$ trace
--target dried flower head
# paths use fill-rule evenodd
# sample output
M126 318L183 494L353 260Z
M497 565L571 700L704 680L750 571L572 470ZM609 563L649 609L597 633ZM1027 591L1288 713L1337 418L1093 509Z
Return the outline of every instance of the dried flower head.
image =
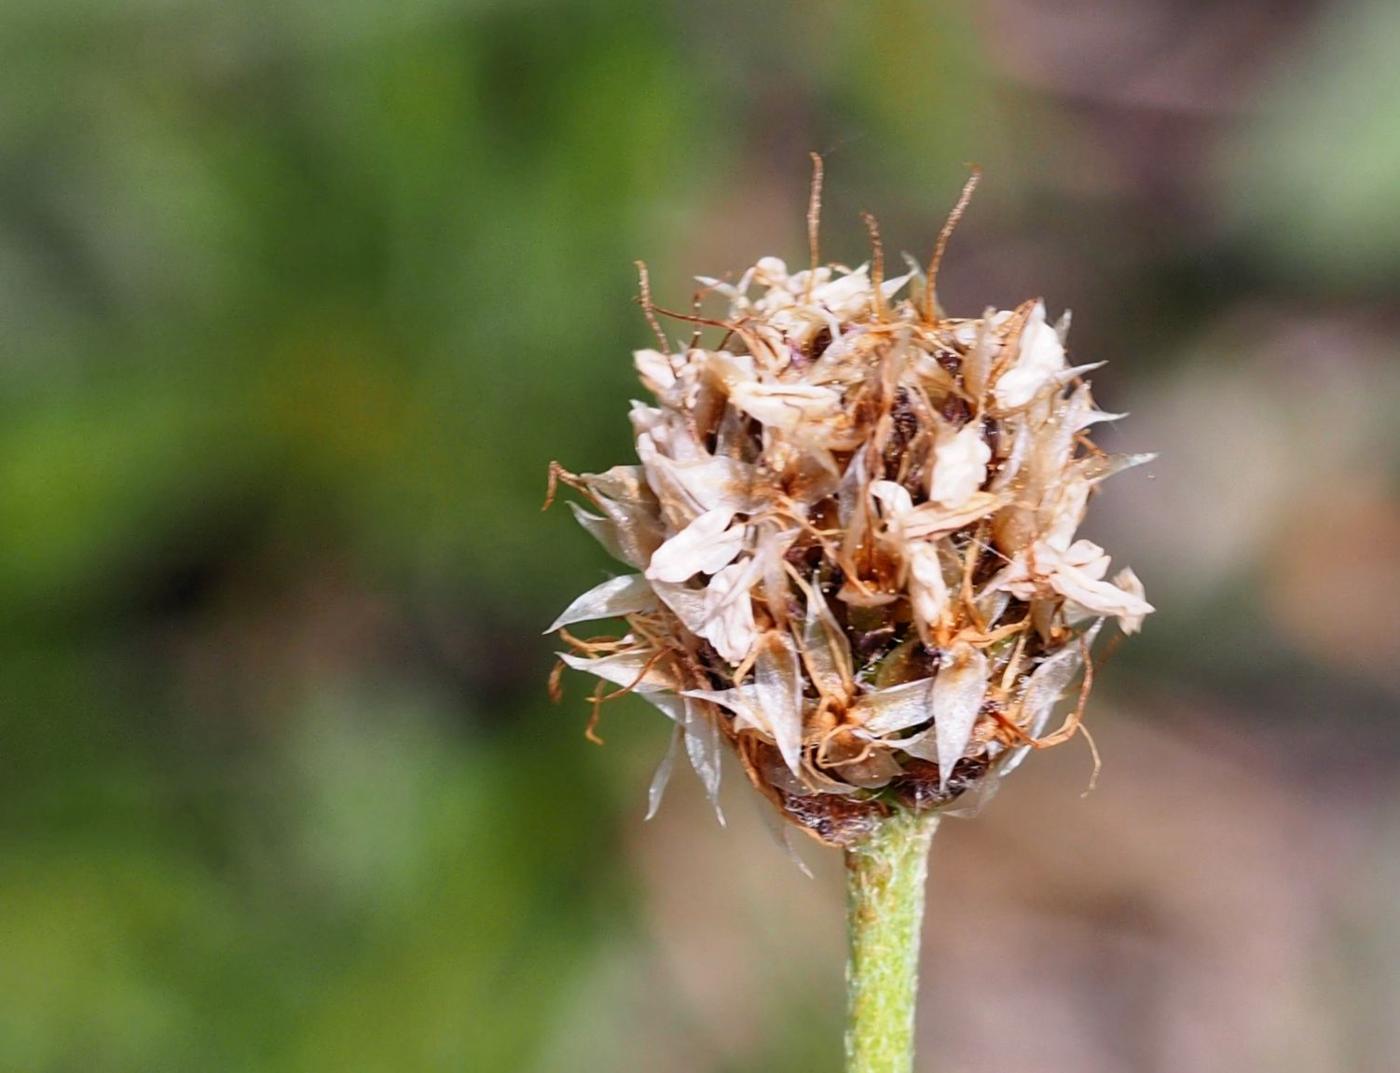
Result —
M931 267L885 280L879 236L870 219L874 259L855 269L817 262L818 181L813 189L811 268L793 273L778 257L764 257L732 283L701 277L701 286L729 303L722 319L653 308L643 268L643 303L661 346L635 352L636 369L655 403L632 402L638 463L578 476L555 464L551 478L583 494L594 509L569 504L581 525L635 572L606 581L577 598L552 625L569 645L562 663L601 678L594 705L632 691L675 721L673 744L651 787L653 812L681 743L713 799L719 786L721 743L734 749L751 781L789 820L830 845L851 845L895 804L918 810L942 807L976 788L982 797L1033 748L1057 744L1074 735L1093 674L1088 652L1106 617L1131 634L1152 609L1131 569L1108 578L1109 556L1076 534L1092 492L1107 476L1152 457L1104 455L1087 435L1093 424L1118 417L1096 409L1084 374L1098 365L1068 365L1064 342L1069 316L1052 325L1040 299L975 318L947 318L935 300L936 263L977 176L939 239ZM714 330L716 342L674 350L657 325L656 312ZM626 634L579 640L566 628L603 617L626 619ZM1053 709L1082 669L1078 703L1057 730L1049 731Z

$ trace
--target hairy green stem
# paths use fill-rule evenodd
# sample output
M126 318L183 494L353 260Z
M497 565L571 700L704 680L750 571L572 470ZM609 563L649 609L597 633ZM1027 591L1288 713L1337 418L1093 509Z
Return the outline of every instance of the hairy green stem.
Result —
M846 852L848 927L846 1073L911 1073L913 1066L913 1041L917 983L917 970L929 846L938 824L938 814L897 811L881 822L869 839Z

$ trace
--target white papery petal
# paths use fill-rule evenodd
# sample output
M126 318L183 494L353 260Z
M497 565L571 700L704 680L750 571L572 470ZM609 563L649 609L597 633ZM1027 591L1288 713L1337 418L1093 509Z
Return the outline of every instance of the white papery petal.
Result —
M1022 721L1028 734L1038 739L1045 731L1054 708L1082 664L1082 653L1078 644L1070 644L1039 664L1030 675L1026 683L1021 710Z
M666 751L656 769L648 789L648 805L644 820L649 821L657 814L674 768L675 761L684 732L682 727L677 725L673 731Z
M866 265L861 267L849 274L839 277L813 289L812 303L823 307L839 317L850 318L862 312L870 305L873 292Z
M652 406L634 399L630 401L628 416L635 435L651 432L664 426L667 421L667 411L659 406Z
M930 490L930 499L948 508L962 507L986 480L987 465L991 457L991 450L984 438L981 422L974 420L954 434L940 436L935 451L933 474Z
M732 664L739 664L747 657L757 639L752 603L751 591L760 576L760 565L757 560L749 559L731 564L716 573L706 589L703 606L704 621L700 632L713 646L721 657Z
M644 698L661 710L676 723L676 732L682 736L689 761L703 785L715 811L718 822L723 826L726 822L718 800L721 772L722 739L717 721L709 716L689 694L653 693Z
M759 258L755 265L754 278L759 285L772 287L781 286L788 281L789 276L786 264L783 259L771 255Z
M1154 608L1139 595L1129 592L1101 579L1107 570L1108 558L1097 545L1081 539L1060 555L1042 542L1035 545L1034 549L1036 571L1046 571L1046 580L1055 591L1094 613L1132 621L1152 612Z
M715 457L703 450L686 452L686 460L680 461L661 452L653 433L645 433L637 437L637 451L645 466L649 485L655 492L669 520L678 527L687 524L706 511L724 508L734 512L747 512L756 508L752 493L754 467L731 458Z
M730 526L735 512L726 508L717 508L699 515L684 529L664 542L654 553L645 573L648 579L677 583L684 581L697 573L712 574L732 562L742 548L745 532L743 525Z
M650 493L646 485L643 466L636 464L614 466L603 472L583 475L582 480L592 492L608 499L631 505L642 505L649 501Z
M955 531L995 511L1006 502L1004 495L990 492L976 492L958 508L947 508L934 503L920 504L901 518L902 531L908 539L922 539Z
M1074 567L1093 580L1101 580L1106 574L1111 560L1102 547L1087 539L1080 539L1073 542L1061 556L1062 564Z
M994 388L994 395L997 405L1003 410L1014 410L1027 404L1065 368L1064 347L1053 327L1046 323L1044 301L1037 301L1022 331L1019 354L1015 363L1000 376Z
M850 709L851 718L859 723L864 733L873 736L883 736L929 721L933 716L932 692L934 679L929 678L872 691L862 695Z
M851 650L844 632L834 617L818 585L802 583L802 587L806 598L806 612L802 633L802 659L815 686L825 695L842 696L848 691L853 672Z
M614 617L651 609L657 606L656 594L643 576L634 574L612 578L592 588L573 601L545 632L547 634L574 623Z
M678 728L683 728L685 724L685 709L683 695L667 692L654 692L643 694L643 699L658 709L675 723Z
M1113 582L1119 590L1145 602L1145 589L1142 583L1131 568L1124 568L1114 576ZM1119 625L1123 633L1130 635L1139 632L1145 615L1139 614L1119 615Z
M783 533L766 528L759 531L753 556L758 570L764 603L777 629L788 629L791 606L791 587L787 573L786 554L800 530L793 530Z
M646 483L643 466L615 466L603 473L584 475L583 480L595 497L595 504L607 517L602 520L571 502L570 507L575 517L615 558L639 568L645 565L664 538L662 524L656 512L655 498Z
M672 674L653 665L642 674L653 654L646 651L624 651L601 657L587 657L561 652L556 655L572 669L592 674L622 687L632 686L635 693L644 694L667 690L674 691L680 686Z
M1063 568L1051 577L1051 584L1057 592L1086 609L1097 614L1117 617L1123 620L1140 622L1142 617L1156 609L1143 599L1121 589L1108 582L1090 580L1073 568Z
M568 505L576 520L613 558L623 562L629 561L622 548L617 526L612 520L590 513L573 501L569 501ZM637 562L630 565L643 565Z
M1101 626L1101 621L1088 630L1083 637L1083 650L1078 643L1068 646L1039 664L1028 678L1022 700L1021 715L1027 734L1036 739L1045 732L1055 706L1082 664L1082 652L1091 648ZM1011 751L1000 767L1001 775L1008 774L1021 764L1033 747L1025 744Z
M725 690L687 690L682 693L683 697L714 703L724 708L732 714L735 730L752 729L772 739L774 735L767 716L758 700L755 688L751 683Z
M970 345L962 365L963 382L967 391L976 399L984 396L987 379L994 365L994 360L1001 350L1001 341L990 320L993 311L989 309L984 312L984 318L971 330L976 333L963 344ZM964 339L968 333L965 325L957 330L960 339Z
M775 743L789 769L796 775L800 772L803 729L803 710L800 666L792 640L788 635L769 631L762 639L754 666L754 685L755 697L769 723Z
M1034 437L1028 425L1022 421L1013 422L1015 430L1011 438L1010 448L990 485L990 490L999 492L1011 487L1029 458L1034 445Z
M709 460L711 455L682 414L673 409L663 409L661 420L646 420L650 408L634 403L631 414L633 426L639 437L644 433L650 437L650 444L644 445L639 442L639 454L645 467L648 459L640 450L645 447L654 447L654 452L679 463L703 462ZM651 483L649 472L646 476L647 483Z
M880 480L870 483L870 492L879 505L883 516L890 521L897 521L914 509L910 492L902 484L889 480Z
M1032 574L1025 552L1018 552L1011 561L989 580L982 594L978 597L979 603L984 599L989 599L993 593L1006 592L1025 601L1033 598L1040 585Z
M1159 457L1155 451L1147 453L1115 454L1103 456L1096 456L1085 460L1081 465L1083 475L1092 481L1097 483L1128 469L1154 461Z
M887 300L892 298L917 274L914 270L903 275L886 280L882 283L880 288L882 297Z
M1101 580L1108 568L1109 558L1099 546L1087 540L1077 540L1067 549L1061 550L1042 540L1031 546L1029 558L1018 553L1009 564L990 581L984 593L1005 589L1022 600L1046 595L1052 590L1086 611L1098 616L1113 616L1128 624L1140 623L1141 617L1154 611L1153 606L1145 601L1141 593Z
M710 352L705 360L705 369L709 376L716 380L727 391L731 391L737 386L754 381L757 375L753 357L747 354L736 355L726 351Z
M841 413L841 394L833 388L802 384L768 384L748 382L735 384L731 389L730 400L736 407L771 428L792 430L805 423L825 421Z
M975 602L979 616L987 629L991 629L996 627L1010 602L1011 596L1009 591L1002 589L993 591L985 591L976 598Z
M1055 386L1063 386L1086 373L1099 369L1106 365L1107 361L1099 361L1063 369L1051 377L1049 382Z
M1112 413L1095 409L1090 409L1076 421L1077 430L1082 430L1098 423L1113 423L1130 415L1126 412Z
M1007 323L1014 314L1012 310L996 310L991 307L985 307L982 322L962 322L955 327L953 333L955 339L965 347L973 345L985 327L998 328Z
M856 450L840 480L837 493L838 519L842 528L849 529L855 519L862 511L863 506L868 506L865 496L865 488L868 475L865 450Z
M685 584L654 581L650 584L662 602L673 611L681 622L689 631L698 636L702 634L707 624L705 606L706 588L692 588Z
M743 291L740 287L710 276L695 276L694 279L704 287L727 298L732 302L743 298ZM749 278L746 273L745 280Z
M981 709L987 686L987 659L983 652L964 643L959 643L946 650L932 689L932 702L935 724L940 785L944 789L955 764L963 757Z
M949 592L943 576L941 560L935 544L924 542L911 545L908 556L909 577L908 584L911 604L918 623L929 628L935 627L942 621L949 606Z
M698 776L715 811L719 823L725 826L725 818L720 808L718 799L722 769L722 737L716 719L707 717L699 702L691 698L683 698L684 710L684 737L687 754L693 768Z
M719 570L704 588L693 588L689 585L656 581L651 584L656 594L690 632L709 641L720 655L730 663L737 664L744 660L757 637L753 616L751 591L759 576L759 565L754 559L746 559Z
M654 349L641 349L633 352L634 365L644 385L655 394L661 396L675 385L676 379L672 364L673 359Z
M717 457L698 462L682 463L660 460L670 468L675 479L701 511L727 508L734 512L748 512L756 508L752 491L754 473L752 466L733 459Z
M1084 517L1092 483L1081 477L1070 477L1059 489L1045 529L1044 542L1054 548L1067 549L1073 543L1075 534Z

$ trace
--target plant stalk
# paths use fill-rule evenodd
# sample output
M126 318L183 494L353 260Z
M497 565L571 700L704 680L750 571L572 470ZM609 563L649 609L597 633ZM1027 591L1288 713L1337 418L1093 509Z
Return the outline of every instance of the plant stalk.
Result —
M915 813L899 810L881 822L869 838L846 852L848 941L847 984L846 1073L912 1073L918 960L929 848L940 818L936 813Z

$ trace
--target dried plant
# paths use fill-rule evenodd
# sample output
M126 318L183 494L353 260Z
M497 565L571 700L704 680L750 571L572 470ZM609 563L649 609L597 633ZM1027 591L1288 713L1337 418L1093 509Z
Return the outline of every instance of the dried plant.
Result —
M1097 410L1084 375L1098 365L1069 365L1065 354L1068 315L1051 325L1040 299L975 318L948 317L936 301L938 261L978 178L974 172L928 264L887 279L878 227L867 215L873 258L857 268L819 262L820 160L809 215L811 265L792 273L780 259L765 256L731 283L702 276L694 313L654 307L643 267L642 302L659 346L635 352L636 371L655 402L631 404L638 462L587 475L552 466L551 479L578 490L595 509L570 504L579 522L633 572L584 592L551 626L569 644L562 663L601 678L593 705L636 692L675 721L673 743L650 789L653 813L681 745L714 800L726 743L751 781L787 820L823 843L848 849L855 900L872 904L853 884L879 860L897 830L927 840L940 810L983 799L1029 753L1075 736L1092 679L1091 647L1107 617L1131 634L1152 609L1131 569L1108 578L1109 556L1076 534L1091 496L1105 478L1152 456L1104 454L1088 435L1093 425L1119 416ZM626 619L625 634L579 639L567 627L602 618ZM1083 669L1079 698L1060 726L1050 730L1054 707ZM694 333L687 346L673 346L657 318L687 322ZM711 295L728 304L720 316L699 313Z

